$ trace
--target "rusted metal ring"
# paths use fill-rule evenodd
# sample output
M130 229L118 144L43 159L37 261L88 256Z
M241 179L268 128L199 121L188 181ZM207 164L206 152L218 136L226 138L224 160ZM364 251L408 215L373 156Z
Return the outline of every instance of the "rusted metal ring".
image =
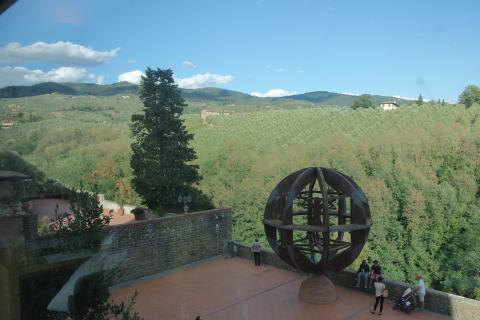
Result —
M322 273L328 270L333 271L341 270L349 265L357 258L366 242L372 222L367 198L362 190L351 178L336 170L322 167L309 167L297 171L284 178L273 190L268 199L265 209L263 221L266 235L271 247L281 259L290 265L302 271L312 273Z

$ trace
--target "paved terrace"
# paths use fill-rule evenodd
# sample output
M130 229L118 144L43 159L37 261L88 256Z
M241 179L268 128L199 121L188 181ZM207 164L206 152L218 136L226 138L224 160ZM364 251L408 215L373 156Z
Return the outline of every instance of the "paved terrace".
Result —
M404 319L416 320L451 319L445 316L425 311L408 314L392 309L392 301L385 301L383 316L369 314L375 298L372 294L337 286L338 299L334 305L312 305L304 303L298 299L298 288L306 276L269 266L255 267L251 261L239 258L219 258L158 275L147 279L129 283L113 289L112 298L117 301L127 301L137 289L139 294L135 308L146 320L167 319L193 320L199 314L203 320L221 319L238 320L274 319L279 320L309 319L326 320Z

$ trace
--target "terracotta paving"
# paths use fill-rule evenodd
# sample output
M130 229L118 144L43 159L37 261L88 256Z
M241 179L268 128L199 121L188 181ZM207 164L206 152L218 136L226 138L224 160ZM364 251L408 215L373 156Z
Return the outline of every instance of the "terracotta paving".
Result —
M112 298L117 301L126 301L137 289L139 294L135 308L146 320L160 319L173 320L193 320L199 314L203 320L223 319L234 320L255 320L259 319L292 320L297 319L308 320L312 319L319 320L352 320L385 319L392 320L405 319L416 320L451 319L451 318L428 312L414 312L409 315L392 309L392 301L386 301L383 316L369 314L374 299L371 294L341 287L337 287L338 298L336 303L328 305L312 305L304 303L298 299L298 289L305 276L268 266L255 267L251 261L238 258L227 259L219 258L164 274L154 278L136 282L112 290Z
M39 222L43 220L48 223L55 217L55 207L58 203L60 213L65 213L63 212L71 213L70 204L67 200L61 199L35 199L30 202L32 202L32 213L37 214L39 218ZM134 215L127 213L121 214L114 210L111 214L110 226L111 225L126 224L134 221L135 219ZM104 215L110 214L110 209L104 209Z
M104 215L110 215L111 219L109 224L112 225L126 224L134 221L136 217L132 214L128 213L124 213L122 214L117 211L113 211L111 214L109 209L104 209Z

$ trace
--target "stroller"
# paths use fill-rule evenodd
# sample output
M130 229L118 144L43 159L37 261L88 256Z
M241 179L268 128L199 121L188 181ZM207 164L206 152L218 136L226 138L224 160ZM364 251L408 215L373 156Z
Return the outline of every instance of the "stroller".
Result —
M415 301L414 292L411 288L407 288L403 293L401 297L396 300L393 306L393 309L398 309L403 311L409 314L409 313L415 309Z

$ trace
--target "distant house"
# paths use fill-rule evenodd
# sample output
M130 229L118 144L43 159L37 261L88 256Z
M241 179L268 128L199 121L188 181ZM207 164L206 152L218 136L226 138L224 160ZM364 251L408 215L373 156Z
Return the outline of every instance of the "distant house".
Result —
M9 120L4 120L0 122L0 127L3 128L10 128L17 124L17 121Z
M399 104L394 100L395 101L385 101L380 103L380 108L386 111L387 110L394 110L399 108Z
M201 117L204 122L206 122L207 118L210 116L229 115L233 114L231 113L233 112L223 110L221 109L203 109L201 112Z

